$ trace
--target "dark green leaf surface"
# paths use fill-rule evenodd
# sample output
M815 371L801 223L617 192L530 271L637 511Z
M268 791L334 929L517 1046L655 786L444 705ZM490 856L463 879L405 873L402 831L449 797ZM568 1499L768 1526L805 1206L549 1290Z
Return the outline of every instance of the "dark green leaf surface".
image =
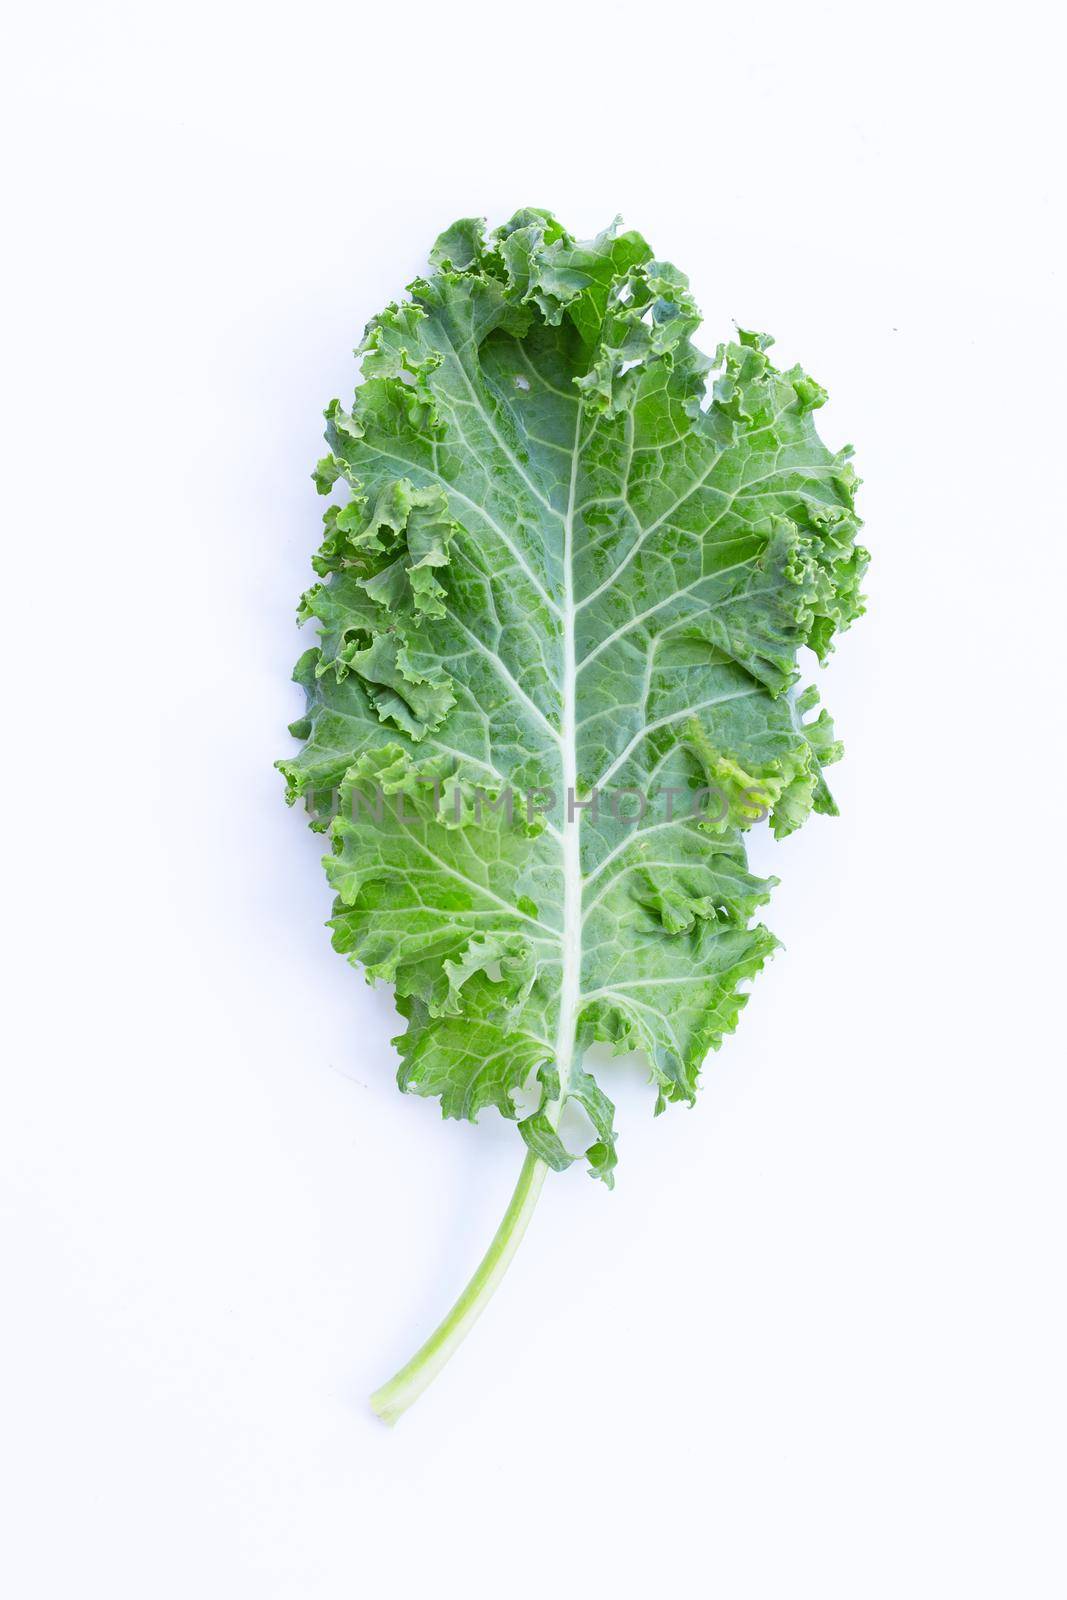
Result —
M281 765L290 793L321 811L338 798L326 868L335 893L334 944L370 975L392 981L408 1028L400 1042L402 1089L439 1097L446 1116L474 1117L487 1104L516 1119L528 1147L554 1168L570 1162L556 1129L563 1103L575 1098L593 1123L589 1170L610 1183L616 1156L611 1102L581 1062L593 1040L647 1054L659 1106L693 1098L703 1057L736 1025L745 982L760 970L776 941L754 918L772 886L748 873L742 835L764 810L777 836L795 829L812 810L834 810L822 769L841 753L813 689L798 690L800 648L825 659L834 635L859 615L862 568L848 451L828 451L813 426L825 392L799 369L776 371L764 336L742 330L709 361L690 341L700 321L683 274L653 257L640 235L615 229L578 244L547 213L526 210L487 237L480 221L457 221L431 251L432 273L370 323L361 349L364 378L350 410L327 408L329 452L315 474L322 492L346 484L348 503L331 506L301 618L316 621L321 643L297 665L309 707L293 729L304 748ZM707 788L723 801L715 814L693 814L689 792ZM515 1096L532 1088L540 1104L520 1120ZM600 802L568 816L567 789Z

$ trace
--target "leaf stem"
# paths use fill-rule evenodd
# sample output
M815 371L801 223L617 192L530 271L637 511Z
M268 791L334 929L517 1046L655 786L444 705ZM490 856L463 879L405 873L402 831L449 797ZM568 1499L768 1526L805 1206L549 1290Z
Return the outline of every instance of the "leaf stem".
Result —
M432 1382L473 1326L499 1284L523 1237L549 1168L531 1152L526 1155L519 1177L504 1215L485 1256L451 1310L418 1351L390 1380L374 1392L370 1401L373 1410L385 1423L392 1425Z
M561 936L561 993L555 1056L559 1074L559 1096L546 1112L554 1129L568 1095L580 1002L582 877L579 832L581 813L575 809L577 786L575 603L573 569L573 528L583 412L578 405L573 442L567 510L563 518L563 593L561 606L563 674L561 705L560 749L563 786L563 815L560 835L563 888L563 920ZM371 1396L371 1408L390 1426L430 1384L466 1336L500 1282L524 1234L549 1168L531 1150L527 1155L506 1212L483 1259L448 1315L410 1361Z

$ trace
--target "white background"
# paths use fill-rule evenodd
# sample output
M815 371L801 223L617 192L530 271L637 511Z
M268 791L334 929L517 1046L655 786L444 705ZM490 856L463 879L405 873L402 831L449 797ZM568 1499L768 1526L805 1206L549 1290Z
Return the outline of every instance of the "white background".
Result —
M61 0L8 26L4 339L7 955L2 1128L3 1570L12 1598L334 1600L355 1596L707 1593L728 1600L1065 1596L1064 1147L1061 825L1064 596L1062 173L1052 158L1061 71L1038 7L740 5L77 5ZM657 1119L637 1069L610 1076L624 1132L615 1194L574 1171L551 1180L511 1273L479 1327L436 1385L390 1433L364 1399L442 1315L492 1233L522 1157L515 1131L495 1116L463 1127L394 1089L393 1008L329 950L319 851L270 770L300 701L287 676L302 642L291 621L322 513L310 481L327 400L351 392L361 326L419 270L435 233L460 214L502 219L523 204L548 205L583 235L620 213L691 275L713 345L733 321L769 330L832 391L822 433L856 445L872 564L868 612L818 680L848 749L832 780L843 812L756 854L783 879L768 918L787 946L757 984L738 1035L709 1063L698 1108Z

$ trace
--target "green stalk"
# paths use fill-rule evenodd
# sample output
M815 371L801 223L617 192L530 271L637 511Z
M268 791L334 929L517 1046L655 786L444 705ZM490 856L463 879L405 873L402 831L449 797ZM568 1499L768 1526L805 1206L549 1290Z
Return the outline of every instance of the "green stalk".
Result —
M416 1353L390 1380L374 1392L370 1401L373 1410L387 1425L392 1425L436 1377L473 1326L499 1284L520 1243L540 1193L548 1168L532 1151L526 1155L520 1175L503 1218L482 1261L449 1313Z
M563 667L560 737L564 808L561 842L563 890L563 918L561 934L561 992L555 1058L559 1071L559 1097L546 1110L551 1127L555 1130L568 1093L580 1007L582 873L579 836L581 813L574 813L572 804L577 788L575 600L573 582L573 525L583 411L578 405L572 449L570 481L564 530L562 619ZM433 1380L470 1330L501 1280L523 1236L549 1168L531 1151L526 1157L507 1210L483 1260L449 1314L411 1360L370 1398L372 1409L391 1426Z

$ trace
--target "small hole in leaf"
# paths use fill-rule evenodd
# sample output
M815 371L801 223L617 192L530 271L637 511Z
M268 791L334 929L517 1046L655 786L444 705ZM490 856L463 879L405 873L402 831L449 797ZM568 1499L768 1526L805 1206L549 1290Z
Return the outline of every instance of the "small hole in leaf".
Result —
M538 1077L539 1068L535 1066L531 1070L523 1084L512 1088L509 1092L519 1118L531 1115L539 1109L543 1098L543 1088Z
M571 1098L565 1105L560 1119L558 1131L562 1142L571 1155L581 1156L585 1151L597 1138L597 1133L584 1107Z
M529 391L530 387L530 381L523 375L517 373L514 377L514 382L517 388L524 391Z

